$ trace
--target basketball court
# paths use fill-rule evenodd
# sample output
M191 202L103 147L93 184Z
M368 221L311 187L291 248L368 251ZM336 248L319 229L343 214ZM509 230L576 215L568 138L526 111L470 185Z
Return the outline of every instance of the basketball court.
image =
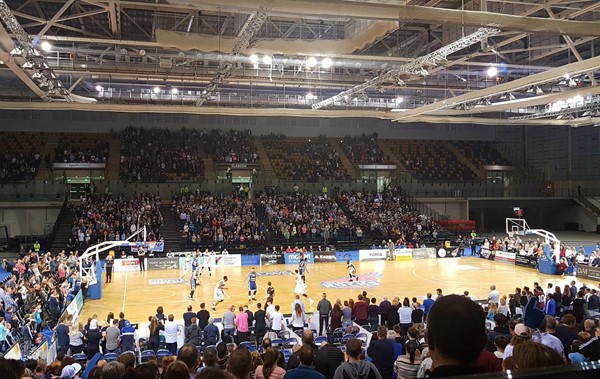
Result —
M368 261L354 262L359 278L358 282L349 283L345 262L318 263L308 265L309 271L306 277L308 295L316 301L312 308L306 300L307 312L314 311L322 293L326 292L330 300L356 298L365 289L370 297L376 297L378 304L385 295L391 300L394 296L424 299L427 292L435 293L436 288L442 288L444 294L459 293L468 290L474 299L487 299L490 284L495 284L502 295L513 292L515 287L530 286L537 281L544 287L547 282L564 285L575 278L542 274L536 270L474 257L400 261ZM87 300L82 313L84 320L95 313L102 320L111 311L118 315L122 310L131 322L147 322L148 316L155 315L157 306L163 306L166 314L172 313L180 320L188 305L192 304L195 311L199 310L200 303L205 302L209 311L215 285L226 274L229 279L226 300L217 307L216 317L220 317L229 305L249 305L252 310L256 310L256 302L249 303L245 279L251 267L237 267L213 268L213 276L207 276L206 269L199 281L194 300L189 300L189 276L184 283L174 284L175 280L183 274L183 270L161 270L138 272L114 272L111 284L103 284L102 300ZM284 313L290 313L296 276L292 274L297 265L270 265L255 267L259 274L257 300L264 299L267 282L271 281L276 290L275 303L280 305Z

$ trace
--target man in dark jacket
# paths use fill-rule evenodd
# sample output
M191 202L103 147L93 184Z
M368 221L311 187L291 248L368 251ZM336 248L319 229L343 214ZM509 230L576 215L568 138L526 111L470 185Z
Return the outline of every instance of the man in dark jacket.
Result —
M363 325L367 324L368 318L368 304L364 299L362 294L361 294L359 295L358 296L358 300L354 305L353 314L354 312L355 318L355 322L359 325Z
M492 352L496 351L494 343L496 336L500 335L504 335L510 338L510 332L508 328L508 319L503 313L499 313L494 316L494 321L496 325L493 330L492 330L487 333L488 337L488 341L486 347L488 351Z
M188 328L191 324L191 320L196 317L196 312L195 314L192 310L192 305L189 305L187 308L187 312L183 313L184 327Z
M202 342L202 344L206 346L215 345L217 344L219 337L219 331L218 327L213 324L213 319L209 317L208 324L204 329L204 338Z
M317 309L319 313L319 335L323 335L322 331L325 330L326 333L329 323L329 319L332 308L331 302L327 298L326 293L323 293L322 298L317 305Z
M201 303L200 306L200 310L197 312L196 317L198 320L198 325L201 330L202 330L208 325L208 321L210 317L210 313L205 309L205 303Z
M379 313L381 317L381 321L380 322L381 325L385 325L387 323L388 313L389 309L390 309L392 304L391 303L388 299L387 297L382 298L384 299L379 305Z
M387 327L383 326L379 326L377 329L377 340L372 339L367 351L367 355L371 358L371 362L374 364L382 378L387 379L391 378L395 361L394 359L395 351L394 341L387 338Z
M262 309L262 305L261 303L257 303L257 310L254 314L255 326L255 334L256 336L259 340L263 338L263 337L266 333L267 329L266 320L266 312Z
M346 358L346 362L342 363L336 370L333 379L382 379L382 377L373 363L364 360L360 360L360 356L362 349L362 341L355 339L350 339L346 344L346 350L345 354Z
M309 345L313 349L315 357L313 364L316 370L322 374L328 379L333 379L333 372L330 372L330 368L327 355L325 351L319 349L314 343L314 338L312 330L306 329L302 334L302 345ZM299 358L299 351L291 356L288 361L286 368L288 370L298 367L300 363Z
M192 317L190 325L185 329L185 343L189 343L194 345L195 346L200 346L201 342L202 331L197 324L197 320L196 317Z

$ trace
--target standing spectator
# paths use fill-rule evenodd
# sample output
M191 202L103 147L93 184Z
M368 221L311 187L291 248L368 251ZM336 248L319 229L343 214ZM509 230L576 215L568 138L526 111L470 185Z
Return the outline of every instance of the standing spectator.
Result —
M214 322L213 318L209 318L207 326L203 329L204 334L202 344L206 346L209 346L216 345L219 339L219 331L218 327L213 324Z
M239 313L235 317L235 324L237 336L237 343L245 341L248 339L249 328L248 315L244 310L241 305L239 308Z
M262 304L257 302L257 310L254 314L255 325L255 334L258 340L262 340L263 336L267 333L266 314L262 308Z
M307 345L303 345L298 352L298 357L300 364L296 368L290 369L286 372L285 379L324 379L326 378L323 374L319 372L313 367L313 363L315 359L315 353L311 346Z
M376 305L376 298L374 297L372 298L371 299L371 303L368 308L368 317L369 317L368 321L372 329L376 326L379 326L379 319L380 307Z
M414 327L418 330L422 330L424 319L423 321L424 316L424 312L422 308L420 303L416 302L415 307L412 311L411 315L411 319L413 326Z
M60 324L56 327L57 341L57 352L61 352L64 354L66 354L69 348L70 339L69 330L69 324L72 320L72 315L66 315L61 318Z
M366 301L364 299L362 294L358 294L358 300L354 305L353 312L355 316L355 322L359 325L363 325L367 324L368 316L368 305Z
M300 333L304 328L305 324L307 320L306 316L300 305L301 304L296 303L290 319L290 325L292 329L295 333Z
M346 361L339 366L335 371L333 379L382 379L382 377L374 364L370 362L360 359L362 351L362 341L355 339L349 339L346 344L346 349L345 353Z
M280 311L280 309L279 305L275 305L275 311L270 314L271 326L271 331L276 332L274 333L279 334L279 332L283 330L284 323L285 321L283 315Z
M434 304L435 300L432 299L432 295L431 293L427 293L426 298L423 302L423 307L425 319L427 319L427 314L428 316L429 311L433 304Z
M223 332L223 341L226 343L233 342L233 339L235 331L235 314L234 312L235 308L232 304L224 314L222 318Z
M400 321L399 314L400 305L400 301L398 297L396 297L392 300L392 304L390 308L389 308L387 320L387 327L390 331L391 330L393 329L395 325L399 325Z
M84 344L83 323L75 323L70 328L69 339L70 337L69 343L70 355L82 353L84 349Z
M391 378L392 376L394 364L394 351L395 349L393 340L387 339L387 333L388 329L384 326L379 326L377 329L377 339L372 339L370 344L367 349L367 353L373 363L379 372L382 378Z
M337 329L342 327L342 323L343 313L342 311L338 300L334 305L333 308L330 313L331 322L330 327L331 325L331 330L334 331Z
M135 329L127 319L124 324L123 328L121 328L121 343L123 352L130 351L135 351Z
M391 302L389 301L387 296L383 296L383 300L379 305L379 311L381 318L381 325L386 325L388 316L389 309L391 308Z
M278 352L272 348L267 348L262 356L263 364L258 366L255 371L254 379L283 379L287 371L277 365L278 356Z
M91 360L94 355L100 351L100 345L102 338L101 332L98 328L98 321L95 319L91 319L90 326L86 336L87 340L87 360Z
M346 329L348 327L352 325L352 317L353 311L351 307L350 308L349 303L346 299L344 302L344 306L342 309L342 315L343 313L342 322L342 328Z
M399 320L399 324L401 328L401 337L405 337L409 328L412 326L412 314L413 310L410 306L410 301L408 297L405 297L403 301L402 306L398 310Z
M48 302L48 307L51 319L51 323L53 326L56 325L61 313L61 308L60 303L58 299L58 291L55 289L53 289L50 298Z
M202 331L197 324L197 320L195 316L191 320L190 326L185 329L185 340L184 340L186 344L191 344L195 346L200 346L202 337Z
M584 291L581 290L577 292L576 297L572 302L573 310L573 314L576 318L576 322L580 324L583 322L584 316L584 308L585 302L584 295Z
M343 361L344 363L344 355L340 348L334 345L333 343L323 342L320 348L321 351L325 352L325 356L327 357L327 361L329 366L329 370L328 377L332 377L336 370ZM329 337L331 342L333 339L333 337Z
M196 312L195 314L192 310L192 305L188 305L187 310L187 312L183 313L184 327L186 328L190 326L192 318L196 317Z
M427 340L429 347L429 353L432 359L433 377L457 375L465 375L482 372L481 368L476 367L477 360L487 340L485 329L485 315L480 306L474 302L462 296L456 295L450 295L438 298L431 308L428 316L427 329Z
M115 353L119 354L120 332L117 326L117 320L111 319L109 326L104 333L104 337L106 342L106 353Z
M168 321L165 323L164 330L166 349L170 351L173 356L177 354L177 338L181 331L179 326L174 321L174 315L169 313L168 317Z
M572 352L571 347L572 344L578 337L579 328L576 325L574 316L570 314L567 314L562 317L559 325L557 326L555 335L561 340L566 355Z
M208 320L210 317L210 313L205 309L206 305L204 302L200 304L200 309L197 313L196 316L198 320L198 325L201 330L203 330L208 324Z
M319 335L323 335L323 329L327 334L327 329L329 325L329 319L332 308L331 302L327 298L326 293L323 293L322 298L317 305L317 309L319 313Z
M157 318L150 316L149 334L148 345L148 349L152 350L156 353L158 351L160 336L160 331L165 329L163 323L159 323Z

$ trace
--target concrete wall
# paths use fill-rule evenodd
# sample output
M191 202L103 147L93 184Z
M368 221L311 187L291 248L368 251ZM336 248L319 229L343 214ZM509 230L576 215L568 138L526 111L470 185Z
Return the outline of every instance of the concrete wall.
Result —
M62 202L36 202L18 203L4 202L0 204L0 225L7 225L10 237L21 235L45 235L51 233L53 227L59 215Z

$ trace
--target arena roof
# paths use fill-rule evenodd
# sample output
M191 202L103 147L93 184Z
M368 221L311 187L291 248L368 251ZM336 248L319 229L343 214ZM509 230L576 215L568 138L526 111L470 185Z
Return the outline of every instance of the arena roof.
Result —
M491 124L552 124L576 126L600 123L600 88L597 84L600 61L600 3L596 0L428 0L268 0L0 0L0 108L21 109L64 109L271 115L294 115L306 117L371 117L408 122L416 121Z

